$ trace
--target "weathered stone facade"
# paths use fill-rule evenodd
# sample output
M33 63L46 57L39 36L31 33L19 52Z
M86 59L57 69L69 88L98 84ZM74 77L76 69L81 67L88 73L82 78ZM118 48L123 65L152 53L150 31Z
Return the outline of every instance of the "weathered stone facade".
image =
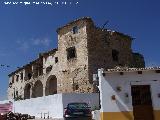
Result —
M92 82L92 75L97 72L97 68L113 68L117 66L121 66L126 67L126 66L139 67L144 67L144 61L143 56L136 55L132 53L131 45L132 39L131 37L118 32L105 29L97 28L94 24L91 18L86 17L71 22L68 24L58 29L57 28L58 38L58 49L54 49L45 53L41 53L38 59L34 61L11 73L9 77L8 98L23 99L28 99L32 97L39 97L59 93L79 92L83 93L90 92L94 92L94 88ZM137 63L140 62L140 64Z

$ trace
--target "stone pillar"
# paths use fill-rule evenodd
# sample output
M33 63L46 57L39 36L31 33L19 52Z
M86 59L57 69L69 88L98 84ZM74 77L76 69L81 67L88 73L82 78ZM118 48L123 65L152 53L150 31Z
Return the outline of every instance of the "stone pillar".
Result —
M45 85L43 88L43 96L45 96Z
M33 87L31 85L30 92L30 98L32 98L32 94L33 90L32 92Z

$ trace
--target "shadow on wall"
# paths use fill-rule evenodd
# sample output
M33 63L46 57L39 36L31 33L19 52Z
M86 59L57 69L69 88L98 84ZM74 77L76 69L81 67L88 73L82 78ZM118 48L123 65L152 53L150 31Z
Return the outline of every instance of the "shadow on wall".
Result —
M126 81L116 81L116 82L112 80L108 80L107 83L111 86L112 92L113 93L109 93L113 95L109 97L111 97L110 99L115 102L114 106L115 104L118 110L119 109L123 115L126 120L133 120L134 118L133 119L133 114L131 113L132 107L132 99L130 95L131 92L130 89L131 91L130 87L130 83L129 83Z
M123 112L122 111L123 117L124 115L126 119L127 117L127 120L133 120L133 117L131 113L130 112L126 112L127 110ZM125 109L126 109L125 106L119 101L117 100L115 101L118 107L122 109L122 108Z

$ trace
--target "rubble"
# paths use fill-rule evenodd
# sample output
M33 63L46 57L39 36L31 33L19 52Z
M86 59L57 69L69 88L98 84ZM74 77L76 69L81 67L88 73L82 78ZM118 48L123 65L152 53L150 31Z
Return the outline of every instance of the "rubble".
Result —
M35 117L33 116L27 115L29 114L25 114L17 113L9 112L3 115L0 115L0 120L22 120L35 119Z

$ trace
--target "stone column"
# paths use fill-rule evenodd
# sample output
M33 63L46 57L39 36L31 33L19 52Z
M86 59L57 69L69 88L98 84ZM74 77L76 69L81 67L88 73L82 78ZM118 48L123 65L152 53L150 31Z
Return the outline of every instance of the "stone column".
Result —
M43 88L43 96L45 96L45 85Z
M32 98L32 94L33 90L32 92L33 86L31 86L30 91L30 98Z

